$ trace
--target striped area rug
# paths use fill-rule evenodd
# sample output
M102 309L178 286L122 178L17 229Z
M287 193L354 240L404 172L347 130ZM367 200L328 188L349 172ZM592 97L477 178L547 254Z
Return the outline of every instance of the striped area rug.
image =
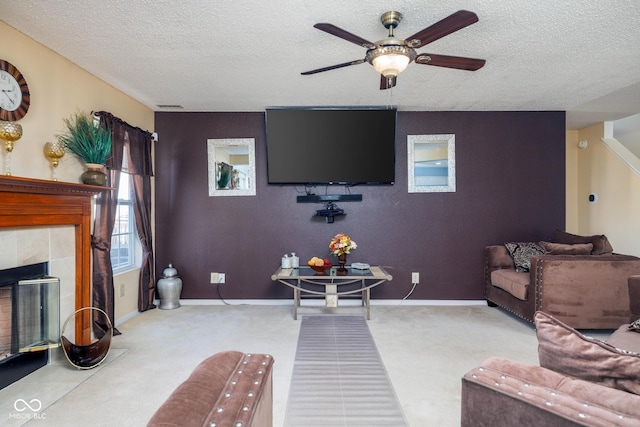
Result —
M285 417L285 427L352 426L408 426L375 344L364 317L360 316L305 316L302 320Z

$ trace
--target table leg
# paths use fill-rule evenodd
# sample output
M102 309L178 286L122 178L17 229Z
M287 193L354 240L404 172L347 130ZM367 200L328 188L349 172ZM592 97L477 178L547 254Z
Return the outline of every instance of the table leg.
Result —
M300 285L300 281L298 281L298 288L294 289L294 320L297 320L297 314L298 308L300 305L300 291L299 289Z
M370 320L370 288L369 288L365 290L366 298L365 296L366 301L366 319L369 320Z
M325 285L325 297L326 307L336 307L338 306L337 285L335 284L327 284L329 285ZM329 295L332 294L334 295Z

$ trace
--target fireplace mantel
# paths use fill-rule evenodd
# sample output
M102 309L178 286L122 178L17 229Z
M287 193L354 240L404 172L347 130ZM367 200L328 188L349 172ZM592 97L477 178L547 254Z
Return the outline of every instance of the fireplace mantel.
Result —
M63 225L73 225L75 229L75 304L76 310L91 306L91 200L93 196L108 188L104 187L72 183L8 176L0 176L0 227L52 226ZM90 340L90 323L87 319L83 319L82 323L76 325L76 331L83 331L77 339L87 342Z

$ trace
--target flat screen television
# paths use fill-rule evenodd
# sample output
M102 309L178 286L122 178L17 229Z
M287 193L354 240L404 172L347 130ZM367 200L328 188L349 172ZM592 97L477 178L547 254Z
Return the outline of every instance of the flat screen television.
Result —
M393 184L395 177L395 144L397 111L393 109L353 108L275 108L266 110L267 166L269 184L343 184L347 185L368 184Z

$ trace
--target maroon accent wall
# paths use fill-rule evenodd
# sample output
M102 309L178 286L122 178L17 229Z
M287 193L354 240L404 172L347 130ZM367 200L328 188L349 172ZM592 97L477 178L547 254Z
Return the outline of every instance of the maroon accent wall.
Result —
M360 246L349 256L349 262L357 261L383 265L394 277L393 282L372 289L372 299L401 299L411 290L411 271L419 271L421 280L410 299L483 299L483 247L512 240L535 241L549 238L556 228L564 229L565 213L565 112L399 112L396 151L396 183L392 186L355 186L351 192L363 194L363 201L337 203L348 215L337 217L333 225L313 215L321 204L296 203L296 196L303 193L303 187L268 185L266 175L266 144L264 114L260 113L156 113L155 124L160 139L155 148L156 218L156 269L158 277L170 262L178 269L183 281L182 299L219 299L216 287L210 283L210 272L225 272L227 283L219 288L224 299L268 299L291 298L292 290L270 280L284 253L296 252L304 262L313 256L328 257L328 242L338 232L348 233ZM453 193L433 193L411 194L407 193L407 135L454 133L456 138L457 191ZM208 138L256 138L257 196L208 197L207 142ZM343 187L333 187L329 193L343 193ZM316 188L317 195L323 193L325 188Z

